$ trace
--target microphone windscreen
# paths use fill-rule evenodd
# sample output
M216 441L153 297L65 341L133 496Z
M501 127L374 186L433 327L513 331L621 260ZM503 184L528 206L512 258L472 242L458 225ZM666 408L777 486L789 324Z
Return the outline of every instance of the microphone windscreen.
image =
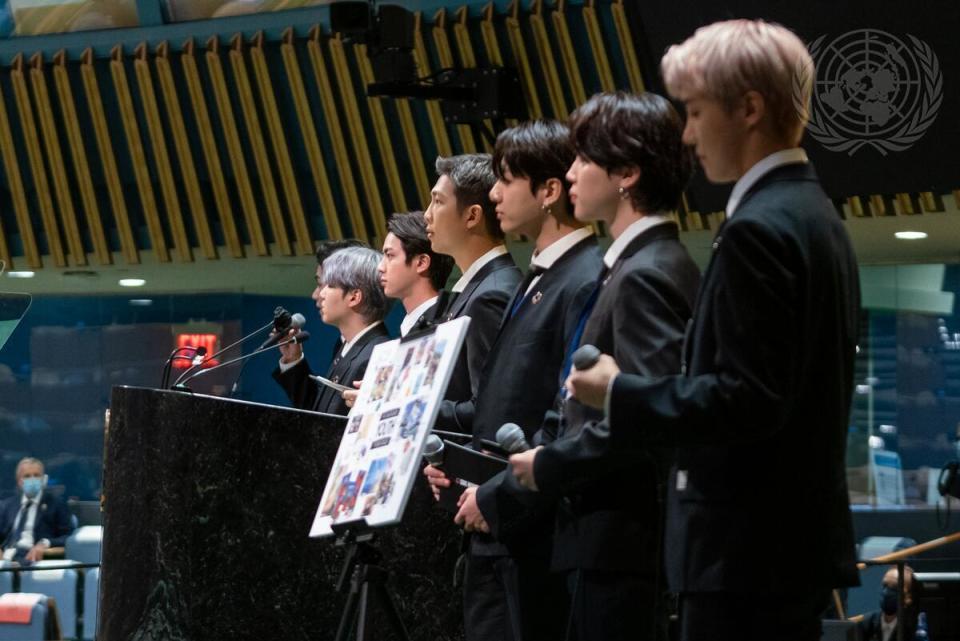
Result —
M424 458L432 465L437 466L442 465L444 457L443 451L444 447L443 441L437 435L429 434L426 440L423 453Z
M303 314L298 313L294 313L291 317L290 326L298 329L304 326L306 320Z
M592 368L598 361L601 355L600 349L590 344L585 344L580 347L573 353L572 358L573 365L579 370L583 371Z
M507 452L513 454L520 453L530 449L530 447L525 438L525 435L521 427L514 423L504 423L498 430L496 434L496 442Z

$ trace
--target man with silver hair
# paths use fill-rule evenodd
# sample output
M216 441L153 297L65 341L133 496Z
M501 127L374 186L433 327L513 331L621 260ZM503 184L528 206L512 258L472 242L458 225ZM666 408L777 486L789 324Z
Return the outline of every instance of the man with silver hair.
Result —
M334 357L325 377L333 382L348 385L362 379L374 346L391 339L383 323L387 308L387 299L380 285L380 276L377 268L383 256L369 247L356 246L337 250L317 266L316 280L317 285L312 295L323 322L337 328L341 332L342 347ZM284 389L295 407L345 416L349 409L338 391L328 386L320 386L310 377L311 371L299 343L280 347L282 356L273 377Z
M16 469L17 494L0 503L0 538L2 542L2 560L28 564L42 560L46 551L52 547L62 547L74 528L69 510L65 502L46 489L47 479L42 461L31 457L20 459Z

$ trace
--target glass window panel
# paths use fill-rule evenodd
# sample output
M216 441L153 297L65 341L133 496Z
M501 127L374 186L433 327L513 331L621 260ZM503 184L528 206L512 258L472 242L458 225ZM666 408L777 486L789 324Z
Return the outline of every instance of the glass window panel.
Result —
M135 0L8 0L0 5L0 36L24 36L129 27L136 27L139 23Z

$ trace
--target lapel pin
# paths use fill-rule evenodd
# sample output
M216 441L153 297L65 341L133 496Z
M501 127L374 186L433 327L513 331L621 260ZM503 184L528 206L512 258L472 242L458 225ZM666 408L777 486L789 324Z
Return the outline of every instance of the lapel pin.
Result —
M543 296L542 291L537 291L534 295L531 300L531 303L534 305L538 304L542 299Z

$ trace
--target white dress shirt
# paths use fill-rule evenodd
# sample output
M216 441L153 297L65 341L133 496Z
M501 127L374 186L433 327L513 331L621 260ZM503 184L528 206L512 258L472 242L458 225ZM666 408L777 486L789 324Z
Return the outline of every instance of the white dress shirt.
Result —
M630 243L640 235L652 227L670 222L670 220L666 215L660 214L646 215L629 225L614 242L610 245L603 258L604 265L609 269L616 263L622 253Z
M498 245L487 252L472 263L452 288L452 292L457 293L462 292L481 269L487 264L498 257L508 253L508 251L505 245Z
M382 321L377 321L367 326L359 332L349 341L345 341L342 335L340 340L344 340L344 343L340 352L340 356L342 357L346 356L352 347L356 344L359 339L374 328L382 323Z
M540 252L535 253L531 261L531 268L536 267L545 271L551 268L554 263L577 244L583 240L594 235L592 228L588 227L583 227L567 234L549 245ZM539 281L542 276L542 273L532 280L524 294L525 295L531 291Z

